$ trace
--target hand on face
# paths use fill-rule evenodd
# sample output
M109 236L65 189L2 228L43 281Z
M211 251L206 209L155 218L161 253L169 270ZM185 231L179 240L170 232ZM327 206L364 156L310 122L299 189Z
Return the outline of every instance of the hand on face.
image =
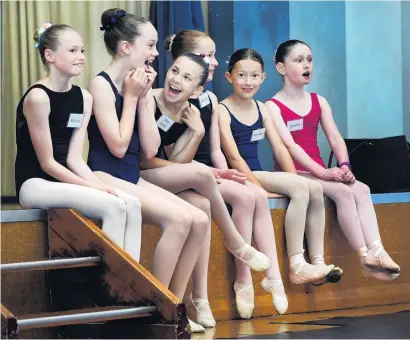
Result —
M124 82L124 97L129 96L135 98L140 97L146 90L148 83L148 76L145 70L145 65L129 72L126 76Z
M144 97L152 86L156 78L157 74L157 73L151 66L147 65L145 65L145 72L147 76L148 82L147 80L147 85L144 91L141 95L140 97Z
M203 136L205 132L205 130L200 114L199 110L195 107L190 107L188 106L183 110L182 115L182 121L195 133L199 135Z

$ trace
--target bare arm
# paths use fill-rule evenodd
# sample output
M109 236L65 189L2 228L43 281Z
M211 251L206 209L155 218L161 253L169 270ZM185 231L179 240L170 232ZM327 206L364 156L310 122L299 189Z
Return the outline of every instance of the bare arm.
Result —
M210 145L211 159L214 166L219 169L228 169L227 161L221 149L220 137L219 128L219 114L218 109L219 105L216 96L212 93L208 91L212 102L213 111L211 125L209 135L210 133Z
M141 149L147 158L151 158L156 155L161 143L161 140L157 124L155 118L155 102L153 97L152 90L149 90L147 94L142 97L138 100L138 126Z
M94 174L83 159L82 154L84 143L85 138L87 133L87 128L91 115L92 108L92 104L93 100L91 95L87 90L82 90L83 94L84 104L84 115L82 124L80 128L74 130L70 141L68 154L67 157L67 166L72 172L81 177L91 182L98 183L102 183L98 177L94 175Z
M329 104L325 98L318 96L321 109L321 117L320 119L321 125L328 140L331 148L334 153L339 164L345 162L349 162L349 158L347 148L343 138L340 133L337 127L333 118L332 111Z
M289 152L282 140L275 126L272 121L271 117L263 103L258 103L262 114L263 120L263 125L266 130L267 138L272 149L275 157L279 163L283 171L287 172L296 173L296 170L293 161Z
M280 110L278 106L271 101L265 102L265 106L284 144L293 158L310 172L316 176L320 178L324 173L325 169L314 161L299 145L295 143L291 134L288 130L281 116Z
M56 161L53 156L53 148L49 124L50 105L48 96L43 90L35 88L36 89L32 89L25 99L23 108L27 122L32 143L42 170L49 175L61 182L90 187L91 183L68 169ZM76 136L77 142L73 143L78 144L78 137Z
M223 105L219 105L218 111L219 113L219 125L220 137L222 149L227 158L228 161L231 166L240 172L246 175L247 179L251 182L261 187L262 187L261 183L257 179L247 164L241 156L239 152L231 131L231 127L230 126L231 122L229 114L227 110Z
M183 115L182 120L188 127L182 135L178 139L175 144L169 157L170 160L179 163L191 163L197 151L199 145L203 138L205 131L204 126L201 119L199 110L195 107L187 107L184 111Z
M143 73L137 73L138 68L134 73L129 72L124 83L124 101L121 119L119 121L116 113L115 102L115 97L109 83L103 78L99 76L93 79L89 86L89 90L94 99L93 104L93 111L100 131L108 148L113 155L119 158L123 158L129 146L129 144L133 133L138 97L142 89L145 88L146 78L144 80ZM128 82L128 91L126 84Z

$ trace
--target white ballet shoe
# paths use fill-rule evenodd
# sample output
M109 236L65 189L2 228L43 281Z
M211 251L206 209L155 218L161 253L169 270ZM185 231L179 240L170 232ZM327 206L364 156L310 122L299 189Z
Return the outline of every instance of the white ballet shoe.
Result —
M225 246L227 250L240 260L246 265L255 271L263 271L267 269L271 266L271 262L269 258L265 255L246 243L240 248L234 250L229 248L225 242ZM250 259L246 260L244 258L247 253L251 255Z
M400 277L400 273L392 273L382 269L373 269L368 267L365 262L363 258L361 258L362 271L364 276L367 277L376 279L382 281L386 281L388 282L396 280Z
M304 261L296 265L297 267L295 271L294 268L296 266L291 266L289 276L291 284L303 284L313 282L322 279L328 275L332 268L326 266L325 268L318 268L315 266L310 264Z
M288 307L288 301L286 295L284 295L275 291L275 287L282 285L284 283L280 280L270 280L266 277L262 280L261 284L262 288L268 293L272 294L272 302L276 310L279 314L283 314L287 311Z
M335 267L333 264L327 265L324 263L318 263L320 264L315 264L315 266L324 272L329 272L326 276L321 279L317 280L311 282L312 285L316 286L320 286L327 283L336 283L340 281L343 275L343 271L340 267Z
M369 249L369 253L374 252L373 256L369 254L364 259L364 263L368 268L373 269L384 270L390 273L394 273L395 274L400 273L400 268L391 258L382 245L376 245ZM376 249L375 253L373 249Z
M196 316L196 323L206 328L212 328L216 326L216 322L213 316L207 299L199 298L193 298L191 293L184 302L187 307L191 308L195 312Z
M187 331L192 334L193 333L205 333L205 331L206 331L204 327L196 323L189 319L188 318L188 322Z
M245 291L251 290L252 292L252 297L254 293L253 285L251 284L245 284L238 281L236 281L233 288L234 288L236 304L237 310L241 318L246 319L247 319L251 318L253 313L254 307L254 301L250 302L242 298L240 294L241 293Z

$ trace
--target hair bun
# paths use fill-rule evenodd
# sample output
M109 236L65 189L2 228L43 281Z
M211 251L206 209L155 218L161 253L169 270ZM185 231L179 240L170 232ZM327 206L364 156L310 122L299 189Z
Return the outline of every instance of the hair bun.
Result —
M35 47L37 48L39 47L41 35L50 27L52 26L52 24L48 22L46 23L44 23L41 27L36 30L34 36L33 35L33 40L36 42Z

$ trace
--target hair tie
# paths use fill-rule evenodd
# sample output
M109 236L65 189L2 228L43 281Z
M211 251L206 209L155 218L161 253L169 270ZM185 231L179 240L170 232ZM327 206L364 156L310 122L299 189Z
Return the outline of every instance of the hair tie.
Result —
M170 52L172 47L173 41L176 35L174 34L171 36L170 37L169 49L168 49Z
M121 18L122 18L127 15L127 12L121 9L118 9L115 15L111 18L110 23L106 24L105 26L101 26L100 29L102 31L106 31L113 28L120 22Z
M50 23L45 23L38 29L37 34L37 42L35 44L35 48L39 48L40 44L40 39L42 35L48 28L52 26L52 24Z

